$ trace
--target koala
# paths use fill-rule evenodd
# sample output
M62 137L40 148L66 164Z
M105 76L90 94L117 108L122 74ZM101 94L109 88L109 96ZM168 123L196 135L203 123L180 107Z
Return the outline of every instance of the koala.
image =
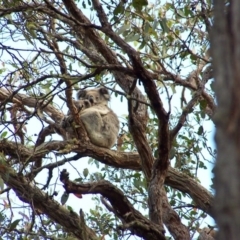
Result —
M101 147L110 148L115 144L118 135L119 127L119 121L115 113L108 107L108 103L110 100L110 96L108 91L105 87L96 88L87 90L80 90L77 94L77 101L74 101L75 106L79 109L79 116L85 128L91 142L97 146ZM68 115L63 119L62 123L62 127L67 131L69 136L66 138L71 138L73 134L72 128L69 132L70 123L74 120L69 112Z

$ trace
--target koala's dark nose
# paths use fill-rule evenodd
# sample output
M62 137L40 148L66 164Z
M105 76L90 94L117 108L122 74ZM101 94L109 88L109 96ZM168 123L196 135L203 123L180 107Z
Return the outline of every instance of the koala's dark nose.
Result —
M89 96L89 101L92 103L94 103L94 97L93 96Z

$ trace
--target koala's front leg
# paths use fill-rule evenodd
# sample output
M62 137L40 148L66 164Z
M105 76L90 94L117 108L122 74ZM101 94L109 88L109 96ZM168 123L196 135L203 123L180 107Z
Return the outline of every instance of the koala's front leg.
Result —
M103 133L104 124L102 118L102 117L99 112L96 112L96 110L91 111L93 110L90 108L82 112L82 113L80 116L81 119L84 125L87 132L89 138L92 143L98 146L106 147L106 140Z
M89 108L91 107L93 103L91 101L87 100L78 100L73 102L74 104L77 109L78 113L79 113L84 110L84 109ZM72 123L74 120L73 115L69 112L71 111L68 111L68 115L64 117L64 120L63 118L61 126L65 129L68 127L71 127Z
M62 128L66 130L67 128L71 127L73 121L73 117L71 114L66 116L62 119L61 126Z

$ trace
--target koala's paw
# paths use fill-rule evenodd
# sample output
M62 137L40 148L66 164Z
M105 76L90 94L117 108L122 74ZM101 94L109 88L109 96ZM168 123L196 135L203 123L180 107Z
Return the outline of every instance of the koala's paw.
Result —
M65 129L71 126L71 124L73 121L73 116L71 115L69 115L65 117L64 118L62 121L61 126Z

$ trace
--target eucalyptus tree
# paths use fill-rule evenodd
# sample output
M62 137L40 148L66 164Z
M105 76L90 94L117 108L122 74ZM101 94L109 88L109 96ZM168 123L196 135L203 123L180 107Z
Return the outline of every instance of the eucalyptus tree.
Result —
M127 239L132 235L139 239L190 239L198 237L202 239L213 239L215 231L213 217L213 196L211 188L211 171L216 155L215 147L211 137L213 129L213 120L216 107L215 94L212 88L213 74L209 35L213 24L213 6L210 0L188 1L177 0L151 3L144 0L122 1L83 1L65 0L18 1L0 1L1 51L1 84L0 88L1 114L0 165L2 208L0 217L2 238L23 239ZM89 139L74 103L74 95L77 90L104 86L111 92L111 108L117 113L120 123L119 139L112 149L102 148L94 145ZM62 137L66 134L60 123L68 111L73 115L73 130L76 137L67 141ZM86 195L92 195L91 210L86 210ZM75 195L74 204L67 200L69 196ZM201 181L205 182L205 187L201 185Z

